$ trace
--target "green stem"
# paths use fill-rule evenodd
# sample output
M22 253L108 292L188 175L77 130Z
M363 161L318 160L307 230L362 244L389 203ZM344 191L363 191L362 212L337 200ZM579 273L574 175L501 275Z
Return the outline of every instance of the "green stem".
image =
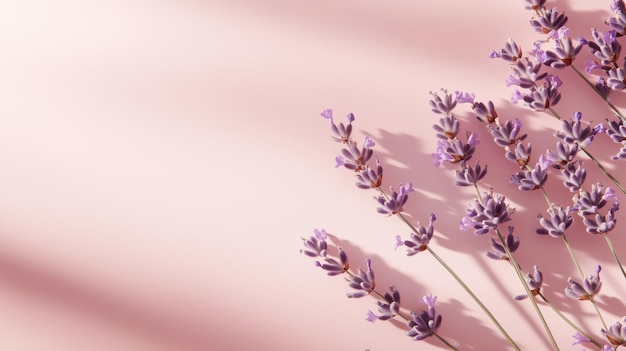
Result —
M610 250L623 275L626 279L626 273L618 257L615 249L608 235L608 234L605 233L604 236L606 240Z
M452 350L456 351L460 351L445 339L436 333L434 333L434 337L435 336L442 342L446 345Z
M603 345L576 325L555 307L541 292L537 295L540 296L545 303L560 317L568 324L579 333L587 338L594 344L600 348L602 348Z
M521 270L518 264L515 260L507 244L505 239L500 231L496 228L495 230L508 257L510 262L513 266L515 270L517 275L525 289L526 293L530 300L544 328L552 345L554 350L560 350L549 327L542 314L533 295L528 286Z
M427 251L445 268L462 287L474 300L487 315L511 345L514 349L519 351L520 349L517 345L506 332L493 315L489 310L473 292L456 273L448 264L429 247L427 247Z
M596 313L601 321L602 325L603 325L604 329L608 329L604 319L597 305L593 299L594 298L590 299L590 300L596 312Z
M582 269L570 245L566 237L565 233L561 236L564 243L569 253L571 258L579 272L579 273L584 280L584 276L585 277Z
M585 153L608 178L613 181L614 184L625 194L626 194L626 190L622 185L601 163L590 153L589 153L587 149L581 146L579 146L581 150Z
M626 120L626 118L617 107L607 100L591 81L584 75L575 67L575 66L571 65L570 66L583 81L595 91L608 105L616 114L617 116L623 120Z

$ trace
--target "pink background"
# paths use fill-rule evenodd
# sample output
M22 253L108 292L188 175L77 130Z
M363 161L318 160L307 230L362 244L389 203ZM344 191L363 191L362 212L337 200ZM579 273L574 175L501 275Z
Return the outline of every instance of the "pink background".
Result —
M513 36L527 51L539 36L530 29L522 1L393 1L349 0L291 1L284 0L182 1L165 0L55 1L31 0L0 5L0 124L0 350L407 350L436 350L444 348L435 338L415 344L399 323L365 321L366 310L375 308L374 299L347 300L348 288L342 278L328 278L300 253L301 239L321 227L335 235L357 268L370 256L381 290L394 283L401 291L406 308L420 308L419 298L431 292L439 296L438 311L445 316L439 333L464 350L507 349L505 341L444 270L426 254L409 257L394 249L395 235L409 233L400 221L376 215L373 193L355 189L350 173L333 167L338 145L330 141L328 124L318 113L332 107L338 120L353 111L357 141L371 134L385 168L385 186L411 181L417 189L406 208L415 221L427 222L431 210L439 217L433 248L450 263L486 303L524 350L549 349L529 301L513 302L510 297L524 292L509 266L485 258L487 238L458 230L458 222L473 193L451 186L452 169L435 169L430 158L436 143L431 127L438 117L429 111L429 92L442 88L475 92L479 100L494 100L503 119L521 118L536 151L553 146L554 119L507 102L512 90L503 85L509 69L505 63L488 59L488 54ZM535 216L546 206L538 193L520 193L507 180L516 167L504 159L483 128L461 107L459 116L484 140L475 157L491 167L486 183L505 195L518 210L513 223L523 242L517 258L526 269L537 263L546 275L545 293L576 322L600 335L592 306L563 298L566 277L576 274L561 241L535 235ZM586 234L578 218L569 238L587 272L602 263L603 293L597 300L609 324L626 314L624 283L603 240ZM562 103L556 107L565 117L580 109L586 119L601 122L610 114L570 71L565 71ZM589 36L589 26L602 28L611 1L548 1L569 15L573 36ZM570 346L574 332L548 309L542 309L563 349L582 350L582 346ZM618 149L603 137L591 147L606 159ZM570 197L553 177L549 182L555 201L567 202ZM625 259L626 239L619 230L611 237ZM590 181L604 180L590 165ZM624 162L610 165L623 178Z

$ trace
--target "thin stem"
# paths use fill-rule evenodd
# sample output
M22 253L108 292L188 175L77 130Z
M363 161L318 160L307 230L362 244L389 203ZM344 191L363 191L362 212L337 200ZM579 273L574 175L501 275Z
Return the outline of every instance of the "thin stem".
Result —
M623 275L626 279L626 273L617 255L617 253L608 235L608 234L605 233L604 236L606 240L610 250L613 256Z
M593 83L574 66L570 64L570 66L585 83L593 89L607 104L616 114L617 116L623 120L626 120L626 118L616 106L607 100Z
M596 340L590 335L588 334L576 325L562 313L541 293L538 294L542 299L548 306L552 308L554 312L579 333L587 338L594 344L600 348L602 348L602 344Z
M554 350L560 350L548 325L539 308L535 299L526 282L522 272L518 264L515 260L507 244L505 239L500 231L496 228L495 230L508 257L510 262L513 266L515 270L517 275L525 289L526 293L530 300L544 328L552 345Z
M515 350L522 351L519 347L501 325L486 306L482 302L456 273L447 263L428 246L427 247L427 251L448 271L457 282L472 298L495 325L501 333ZM396 215L413 231L417 234L419 232L415 226L399 211ZM378 188L380 194L386 198L388 198L388 196L382 189Z
M460 350L455 347L445 339L438 334L436 333L432 334L435 336L442 342L446 345L452 350L458 351Z
M597 305L593 299L594 298L590 299L590 300L596 312L596 313L601 321L602 325L603 325L604 329L608 329L604 319Z
M448 264L429 247L427 247L427 251L444 267L463 288L474 300L488 316L496 326L503 335L514 348L514 349L519 351L520 349L517 345L506 332L489 310L473 292L456 273Z
M570 245L566 237L565 233L563 233L561 237L572 259L582 278L584 279L584 274L582 269Z
M584 147L580 146L580 148L597 166L610 180L612 180L615 185L625 194L626 194L626 190L621 184L599 161L590 153Z

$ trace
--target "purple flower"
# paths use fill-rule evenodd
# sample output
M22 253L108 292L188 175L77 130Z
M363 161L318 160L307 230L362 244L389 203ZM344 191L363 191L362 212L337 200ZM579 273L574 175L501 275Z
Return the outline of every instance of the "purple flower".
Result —
M540 162L538 162L533 169L521 171L520 173L521 175L518 180L518 189L525 191L529 191L536 190L542 187L546 181L548 176L547 169L547 164Z
M395 286L390 286L389 291L385 293L384 297L384 301L377 301L378 312L382 314L378 316L374 315L375 318L379 320L387 320L393 317L399 313L400 307L400 294Z
M579 300L592 300L600 292L602 285L599 275L602 266L598 265L594 274L587 274L581 284L575 281L571 278L568 279L569 286L565 289L565 294L572 299Z
M321 116L329 120L331 125L331 129L334 135L333 139L338 142L349 144L351 143L352 122L355 120L354 115L351 113L347 115L348 122L347 126L342 123L338 125L335 124L333 120L333 109L325 109L321 114Z
M494 123L498 116L494 105L492 101L488 101L487 105L481 102L475 103L473 105L473 110L476 115L477 119L486 124Z
M569 164L561 170L561 174L562 174L565 180L563 182L564 186L568 188L570 192L574 192L579 191L586 178L586 169L582 167L582 161L578 161L576 168L573 164Z
M531 88L528 94L522 97L525 103L530 107L538 111L543 111L555 105L560 101L561 95L557 88L561 85L561 81L555 76L547 76L546 81L541 85Z
M615 39L617 34L615 30L612 30L599 34L595 28L591 28L593 40L588 40L587 45L591 53L600 60L601 64L605 66L614 66L618 60L621 53L621 44Z
M616 322L607 329L603 328L601 330L602 334L606 337L609 342L616 347L621 346L626 346L626 317L623 318L624 324L623 324L618 321Z
M359 291L346 294L348 298L358 298L369 295L373 291L375 287L375 280L374 273L371 267L371 259L365 259L367 270L368 271L364 272L359 268L356 275L350 275L348 279L348 285L354 289Z
M609 76L606 81L607 86L613 90L619 91L626 89L626 73L623 67L619 67L617 68L613 68L608 71Z
M493 136L495 143L500 146L503 147L514 144L525 139L528 136L525 134L519 135L520 131L522 127L522 122L517 118L512 121L506 121L503 125L499 125L495 126L489 125L488 128L489 133Z
M529 142L526 147L522 143L518 143L515 147L513 152L509 147L505 147L505 158L513 162L517 163L520 168L526 167L530 160L531 153L532 149L532 146Z
M433 128L436 132L436 137L443 140L452 139L456 137L459 132L459 121L452 115L447 115L439 119L439 124L433 125Z
M597 213L595 215L584 218L583 221L586 227L586 231L591 234L607 234L615 228L616 222L617 220L614 216L614 212L619 209L619 202L614 202L612 207L605 216Z
M448 115L455 107L457 103L454 95L447 93L447 90L441 88L441 93L443 94L443 98L439 96L438 93L430 92L433 97L429 102L431 109L434 113Z
M573 222L573 217L571 214L572 211L570 207L555 206L553 205L548 211L550 215L550 219L546 219L540 215L538 216L540 225L543 227L536 230L537 234L544 235L549 235L553 237L560 237L565 234L565 230L569 228Z
M604 131L610 137L612 141L621 145L619 152L611 157L614 160L626 158L626 127L621 119L614 121L608 121L608 128Z
M493 51L490 55L491 58L499 58L509 62L514 62L522 57L522 50L520 46L516 42L511 39L508 39L507 43L505 43L504 47L498 51Z
M547 9L542 12L538 12L536 17L530 21L530 25L536 31L543 34L547 34L554 30L558 30L560 28L565 25L568 19L566 15L560 13L555 9Z
M454 184L457 186L472 186L485 177L488 167L481 168L480 164L477 162L474 168L467 167L465 162L461 162L461 170L455 170L455 179Z
M414 340L422 340L435 334L440 326L442 320L442 316L435 313L435 308L434 306L437 300L437 297L431 294L422 298L422 302L428 306L428 310L422 310L419 314L411 311L411 320L407 323L410 329L406 334Z
M603 69L603 66L597 62L592 60L588 60L586 61L585 62L585 73L588 75L590 75L594 70L599 69Z
M597 132L594 128L591 128L587 123L584 127L581 121L582 115L579 111L574 113L574 118L568 121L562 119L562 132L556 132L555 135L558 138L569 144L578 144L583 147L585 147L590 144L594 137Z
M513 72L512 76L508 78L507 82L507 86L514 85L520 86L521 88L528 89L536 86L538 81L545 78L548 75L545 72L540 74L541 64L540 62L534 63L527 59L521 60L517 60L512 66Z
M583 343L588 343L592 341L587 337L577 332L577 333L572 336L577 340L571 344L574 345L575 345Z
M492 259L497 260L509 260L505 247L500 243L491 238L490 243L495 252L489 251L486 252L486 256ZM508 248L511 253L515 252L519 246L520 242L519 237L513 236L514 227L510 226L508 228L509 232L505 239L505 244Z
M455 95L457 103L469 103L473 105L474 104L475 94L470 92L465 92L455 91Z
M391 215L399 213L403 211L402 206L407 202L409 193L414 191L412 185L413 184L409 182L399 187L399 192L397 192L390 187L391 194L387 196L379 195L381 196L374 197L381 206L377 208L377 212L383 214L387 214Z
M542 286L543 280L543 276L541 271L539 271L537 265L534 265L532 273L527 273L526 278L529 289L532 295L535 296L539 294ZM517 300L521 300L526 298L529 296L526 294L523 294L513 297Z
M356 186L361 189L373 189L378 188L382 185L383 169L381 164L377 156L375 158L376 166L376 170L367 165L357 174L357 179Z
M606 101L610 101L610 97L611 89L608 85L606 81L603 77L599 77L598 82L594 84L594 85L599 93Z
M615 0L611 6L611 10L615 13L615 16L607 20L607 24L614 30L616 31L616 36L622 36L626 34L626 11L624 7L624 2L620 0Z
M578 194L575 195L573 199L576 204L576 209L581 217L582 216L595 215L602 208L606 205L608 200L617 200L613 189L609 187L604 187L601 183L597 183L591 185L591 191L580 190Z
M372 148L375 144L369 136L366 136L363 146L360 150L355 142L349 143L347 147L341 149L341 155L336 157L336 167L342 166L351 170L358 172L365 169L366 163L370 160L373 155L373 151Z
M505 197L500 195L494 195L490 192L485 192L483 195L481 200L475 199L474 205L469 207L466 211L466 215L461 222L461 229L465 230L469 227L473 227L475 235L482 235L487 233L492 229L496 229L501 224L510 220L511 220L510 215L516 211L509 207L505 201Z
M524 0L525 5L525 9L530 10L537 11L543 8L546 2L546 0Z
M347 254L343 251L341 247L338 247L339 255L339 261L331 257L325 256L322 262L318 261L315 262L315 265L321 268L326 271L327 271L327 275L332 276L338 275L346 272L349 268L349 264Z
M546 155L547 158L552 161L554 167L560 169L574 161L576 155L579 150L578 144L566 144L559 141L556 144L556 151L551 150L547 150Z
M412 232L409 239L403 241L398 235L396 238L397 242L396 249L401 246L407 246L407 256L411 256L416 254L427 249L429 243L433 236L434 230L433 224L436 219L435 215L431 213L429 217L429 223L427 227L424 227L419 221L416 228L418 233Z
M583 46L582 42L575 46L572 42L571 38L569 38L569 29L565 27L562 27L556 31L552 31L550 34L553 38L555 43L555 47L554 51L547 51L545 54L545 58L542 62L544 64L557 69L566 67L571 65L575 58L582 48Z
M436 152L432 154L436 167L440 166L444 161L448 161L454 164L470 160L475 150L475 147L479 142L475 133L469 133L468 136L467 143L463 143L458 139L439 140Z
M304 244L305 248L299 251L310 257L325 257L327 254L327 241L326 243L327 234L324 229L319 230L315 228L314 235L307 239L303 239Z

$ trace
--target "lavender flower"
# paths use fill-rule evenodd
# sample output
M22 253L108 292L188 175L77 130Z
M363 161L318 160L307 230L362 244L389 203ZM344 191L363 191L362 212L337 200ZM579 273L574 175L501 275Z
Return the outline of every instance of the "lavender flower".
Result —
M613 90L619 91L626 89L626 72L623 67L618 67L612 69L608 71L608 77L606 81L607 86Z
M515 178L516 183L519 189L525 191L529 191L536 190L542 187L546 181L548 176L547 169L547 164L543 162L538 162L533 169L525 170L518 173L520 176Z
M447 115L439 119L439 124L433 125L433 129L437 132L436 135L437 138L445 140L455 138L459 132L459 121L452 115Z
M359 268L356 275L350 275L348 279L348 283L351 288L359 291L346 294L348 298L358 298L369 295L373 291L375 287L375 278L374 273L371 267L371 259L365 259L367 270L368 271L364 272Z
M554 51L545 51L545 58L542 62L546 65L558 69L570 66L573 62L577 54L579 53L583 46L582 42L575 46L574 45L569 37L569 28L562 27L557 30L550 33L550 36L555 39L555 47Z
M601 183L597 183L591 185L591 191L580 190L578 194L573 199L576 204L575 207L580 216L596 215L595 214L606 205L608 200L613 200L617 201L617 198L613 189L609 187L604 187Z
M392 318L399 313L400 307L400 294L395 286L390 286L389 291L385 293L383 297L385 301L377 301L378 311L382 315L375 315L372 311L368 311L368 316L367 320L371 322L378 320L387 320Z
M472 106L473 110L476 115L476 118L480 121L486 124L490 124L495 122L498 116L497 112L494 105L492 101L488 101L487 105L481 102L475 103Z
M602 266L598 265L594 274L590 274L586 275L584 279L582 284L575 281L571 278L568 279L569 286L565 289L565 294L572 299L579 300L592 300L600 292L602 285L599 275Z
M367 165L358 173L357 178L356 186L361 189L374 189L379 188L382 184L383 169L378 157L375 157L376 169L371 168Z
M455 97L457 102L460 103L467 103L474 104L475 94L471 92L467 92L455 91Z
M509 260L505 247L500 243L491 238L490 243L495 252L487 251L486 256L492 259L497 260ZM520 243L519 237L513 236L514 227L512 225L508 227L509 232L505 239L505 244L508 248L511 253L515 252L518 248Z
M626 346L626 316L623 320L625 324L623 324L618 321L616 322L607 329L603 328L601 330L602 333L612 345L616 347L621 346Z
M498 51L493 51L490 55L491 58L499 58L509 62L515 62L522 57L522 50L520 46L516 42L509 38L504 47Z
M624 2L621 0L616 0L611 6L612 11L615 13L615 16L607 20L607 24L614 30L616 31L616 36L621 36L626 35L626 11L624 7Z
M530 10L532 10L536 12L541 9L543 9L546 2L546 0L524 0L525 5L526 3L525 9Z
M441 93L443 94L443 98L438 95L438 93L430 92L433 97L429 102L431 109L434 113L448 115L455 107L457 103L454 95L447 93L447 90L441 88Z
M408 323L409 328L411 328L406 334L414 340L422 340L435 334L440 326L442 320L442 316L435 313L435 308L434 306L437 300L437 297L431 294L422 298L422 302L428 306L427 311L423 310L418 314L414 312L411 312L411 319Z
M519 143L515 146L514 151L511 151L510 147L505 147L505 158L513 162L517 163L520 168L526 167L530 160L531 153L532 149L532 146L529 142L526 147L521 143Z
M562 174L565 180L563 182L564 186L568 188L570 192L574 192L579 191L586 178L586 169L582 167L582 161L578 161L576 166L569 164L561 170L561 174Z
M339 255L339 261L331 257L325 255L323 262L317 261L316 260L315 265L321 268L326 271L327 271L327 275L332 276L338 275L347 272L349 268L349 264L347 254L343 251L341 247L338 247Z
M592 128L587 124L585 127L581 122L582 115L579 111L574 113L574 118L568 121L562 119L562 132L556 132L555 135L558 138L569 144L578 144L583 147L585 147L590 144L598 130Z
M575 345L583 343L588 343L592 341L587 337L577 332L577 333L572 336L577 340L571 344L574 345Z
M616 224L617 220L614 216L614 212L616 212L619 208L619 203L614 201L613 207L608 211L607 215L604 216L598 213L593 216L587 217L583 219L583 223L585 224L587 232L593 234L607 234L614 229Z
M543 280L543 276L541 271L539 271L537 265L534 265L532 273L527 273L526 278L529 290L533 296L537 296L540 292L542 286ZM529 296L526 294L521 294L514 297L515 300L521 300L526 298Z
M473 186L479 181L484 178L487 173L487 165L482 169L478 161L474 167L467 167L465 162L461 162L461 170L455 170L455 179L454 184L457 186Z
M578 144L568 144L558 141L556 144L556 151L550 150L546 150L546 157L552 162L554 167L560 169L568 165L574 161L575 157L579 150Z
M476 235L482 235L487 233L492 229L496 229L501 224L510 220L511 220L510 215L515 212L505 201L505 197L500 195L494 195L490 192L485 192L482 197L481 200L475 199L474 205L469 207L466 211L466 215L461 221L461 229L464 230L471 227Z
M396 249L401 246L407 246L407 256L411 256L416 254L427 249L429 243L433 236L434 230L433 224L436 219L435 215L431 213L429 217L429 223L427 227L425 227L420 223L418 223L417 228L417 233L411 233L410 238L406 240L402 240L400 236L396 237L397 242Z
M553 205L548 211L550 215L550 219L549 220L540 215L538 216L540 225L543 227L536 230L537 234L544 235L549 235L553 237L560 237L564 235L566 229L570 227L573 222L573 217L571 214L572 210L569 206L564 208L561 206L555 206Z
M523 96L522 98L527 105L537 111L543 111L555 105L560 101L561 95L558 89L562 82L555 76L548 76L542 85L531 88L529 93Z
M612 141L621 145L620 151L616 155L612 156L612 160L622 159L626 158L626 128L622 119L616 120L608 121L608 128L604 131L610 137Z
M614 30L598 33L596 28L591 29L593 40L586 41L588 47L591 53L600 60L601 64L605 66L611 67L615 65L619 58L621 53L621 44L616 39L617 32Z
M341 150L341 155L336 157L336 167L342 166L348 169L358 172L364 169L366 165L373 155L373 151L372 149L375 145L374 141L368 136L366 136L363 146L360 150L355 142L349 143L348 147Z
M347 126L341 123L337 126L333 120L333 109L325 109L321 114L321 116L329 120L334 135L333 139L338 142L349 144L351 140L352 124L355 118L353 114L351 113L347 115L348 122Z
M412 185L413 184L409 182L399 187L399 192L397 192L390 187L391 194L387 196L380 195L376 197L374 197L381 206L377 208L377 212L383 214L387 214L391 215L399 213L403 211L402 206L407 202L409 193L414 191Z
M314 235L307 239L303 239L305 249L301 249L300 252L310 257L325 257L327 254L327 241L326 243L327 234L324 229L319 230L315 228Z
M525 134L519 135L520 131L522 127L522 122L517 118L512 121L506 121L503 125L499 125L495 126L489 125L488 128L489 133L492 135L496 144L502 147L505 147L519 142L524 140L528 136Z
M466 143L461 142L459 139L443 140L438 140L438 146L435 153L432 154L436 167L439 167L445 161L453 163L457 163L470 160L475 150L475 145L479 144L476 134L470 132Z
M547 73L539 73L541 66L541 61L536 63L531 62L528 58L523 60L519 59L512 66L513 74L508 77L506 83L507 87L514 85L519 86L522 88L527 89L535 87L539 81L547 77Z
M531 27L536 31L540 33L547 34L554 30L557 30L563 26L567 23L568 17L564 14L559 14L558 10L554 9L546 9L545 11L537 13L537 17L531 20L530 23Z

